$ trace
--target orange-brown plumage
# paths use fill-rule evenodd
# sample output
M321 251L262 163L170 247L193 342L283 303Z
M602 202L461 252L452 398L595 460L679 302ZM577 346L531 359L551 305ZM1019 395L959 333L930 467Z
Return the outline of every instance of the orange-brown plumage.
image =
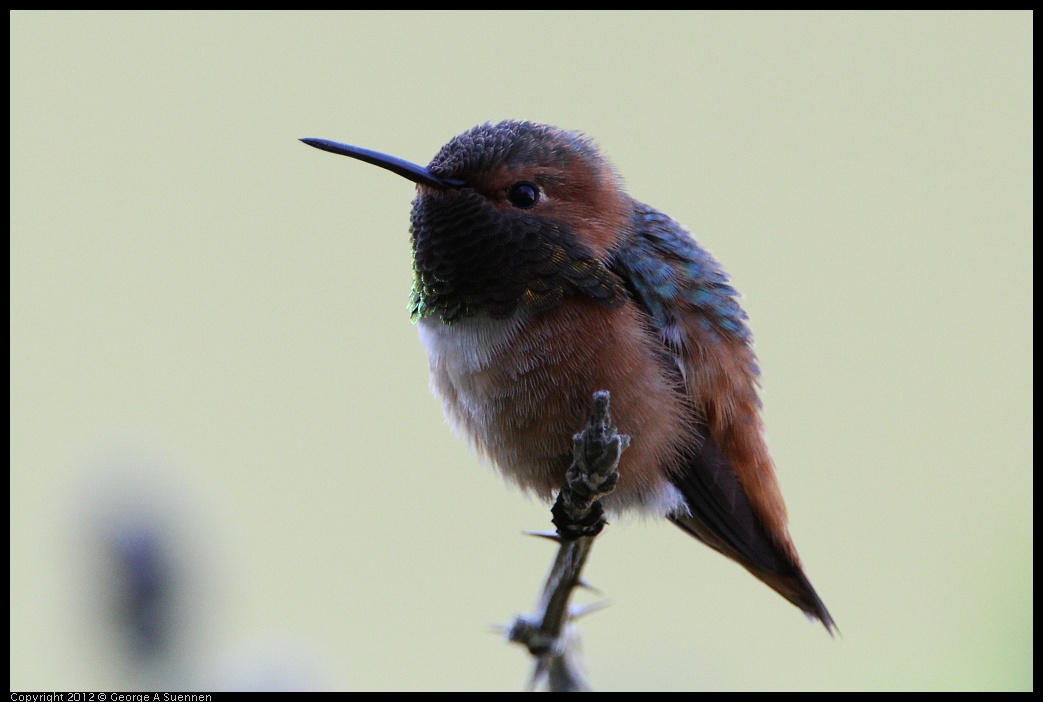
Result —
M512 482L545 499L561 489L571 459L573 434L585 424L592 392L610 390L615 423L632 441L620 460L617 489L602 501L610 514L636 510L663 516L738 563L832 631L834 622L806 577L787 529L786 511L763 434L758 387L758 371L745 315L719 264L676 221L630 198L593 142L578 134L532 123L511 121L479 126L449 141L426 168L354 147L311 139L312 145L380 165L419 183L411 217L415 278L411 307L430 361L433 387L457 429Z
M696 398L696 409L706 424L710 433L727 457L755 512L778 544L794 562L800 563L788 533L786 508L774 474L774 465L764 441L754 356L749 344L738 339L725 337L716 343L705 338L708 334L690 319L684 326L690 342L685 346L684 360L688 371L686 386L690 397Z
M430 355L433 388L444 399L447 415L482 454L491 459L511 481L543 498L552 498L562 486L571 458L571 438L589 414L591 388L611 391L614 420L620 432L638 438L622 456L618 487L605 500L609 509L648 502L650 511L665 499L664 466L678 466L684 443L695 439L690 407L662 371L649 336L641 331L641 312L631 304L614 310L593 302L579 301L569 305L564 304L520 322L465 321L448 329L430 320L420 320L421 334ZM463 336L468 344L479 344L477 326L485 330L494 325L500 327L499 337L485 359L463 359L441 335Z

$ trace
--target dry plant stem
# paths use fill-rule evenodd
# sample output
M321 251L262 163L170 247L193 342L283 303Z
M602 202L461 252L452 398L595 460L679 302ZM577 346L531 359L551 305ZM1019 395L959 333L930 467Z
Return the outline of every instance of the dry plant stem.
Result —
M548 648L557 639L568 620L568 604L572 591L577 584L583 567L592 547L595 536L585 536L574 540L561 542L555 562L548 575L537 611L544 613L539 628L540 637ZM530 652L537 654L530 645Z
M611 423L609 392L601 391L594 394L594 412L588 425L574 437L573 463L566 476L566 484L562 489L552 510L553 522L557 528L559 551L546 580L536 613L529 617L517 617L507 637L512 641L524 644L537 660L533 678L533 687L543 676L547 678L552 691L587 689L578 665L575 632L570 631L568 603L573 590L580 582L580 575L595 539L606 523L600 498L610 493L618 481L618 463L623 450L629 445L629 437L618 433Z

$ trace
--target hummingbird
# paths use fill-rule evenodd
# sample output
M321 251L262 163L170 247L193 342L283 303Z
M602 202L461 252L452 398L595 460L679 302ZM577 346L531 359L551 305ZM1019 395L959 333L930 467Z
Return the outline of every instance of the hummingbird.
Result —
M620 461L617 487L601 500L608 515L637 512L667 518L691 536L733 560L833 633L836 624L805 574L787 527L787 513L764 436L759 395L759 371L746 315L721 265L678 221L626 194L616 171L593 140L583 134L533 122L512 120L479 125L449 140L426 167L372 150L322 139L301 139L310 146L382 167L417 184L410 225L414 278L409 307L429 360L432 386L451 424L511 482L535 496L552 501L572 460L572 436L586 421L593 392L608 389L618 431L632 438Z

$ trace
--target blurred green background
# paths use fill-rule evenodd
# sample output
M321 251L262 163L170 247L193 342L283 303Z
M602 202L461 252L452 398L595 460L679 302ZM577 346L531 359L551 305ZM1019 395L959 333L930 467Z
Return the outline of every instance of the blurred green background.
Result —
M762 364L769 439L806 569L843 632L836 641L740 568L665 524L614 524L596 546L586 575L614 604L581 622L589 677L597 689L1032 689L1032 15L1028 13L12 13L11 21L11 686L20 690L102 690L136 685L89 597L99 581L82 540L94 512L168 514L200 595L185 614L195 666L263 671L287 684L326 689L520 689L528 676L527 657L490 630L533 605L553 548L520 532L550 528L547 509L509 490L450 433L428 388L426 359L408 319L410 184L394 175L305 147L296 138L317 136L355 143L425 164L448 138L486 120L529 119L584 131L598 140L636 197L678 218L721 260L746 298Z

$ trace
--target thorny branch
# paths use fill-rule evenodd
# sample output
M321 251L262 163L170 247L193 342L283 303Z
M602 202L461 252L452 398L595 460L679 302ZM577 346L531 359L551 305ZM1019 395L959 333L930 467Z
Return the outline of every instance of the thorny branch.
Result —
M547 577L535 614L518 616L508 630L508 640L526 646L536 662L531 683L533 689L546 677L550 691L575 691L589 689L580 669L578 650L578 633L570 621L598 607L568 608L568 602L574 588L582 583L580 574L595 539L607 522L599 499L612 492L619 478L617 470L621 454L630 444L629 436L620 434L612 424L610 413L610 392L594 392L594 411L586 427L573 437L573 461L566 475L566 481L552 509L556 533L543 535L559 542L559 552Z

